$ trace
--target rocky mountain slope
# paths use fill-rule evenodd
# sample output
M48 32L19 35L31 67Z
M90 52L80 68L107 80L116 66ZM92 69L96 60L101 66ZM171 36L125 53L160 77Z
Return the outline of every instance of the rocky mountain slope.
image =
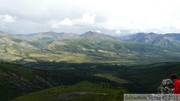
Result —
M179 34L170 34L140 33L136 34L127 36L119 39L115 37L100 33L90 31L81 35L70 33L66 33L46 32L24 35L14 35L1 32L0 35L0 56L1 54L0 61L6 61L24 64L29 63L38 63L38 61L51 62L60 62L83 63L126 63L145 62L149 62L176 61L180 61L180 51L179 53L180 45L180 41Z
M120 38L123 40L127 42L133 42L143 44L148 44L157 46L162 47L168 48L171 49L180 49L180 34L178 33L172 33L164 34L148 33L137 33L137 34L126 36L126 38Z

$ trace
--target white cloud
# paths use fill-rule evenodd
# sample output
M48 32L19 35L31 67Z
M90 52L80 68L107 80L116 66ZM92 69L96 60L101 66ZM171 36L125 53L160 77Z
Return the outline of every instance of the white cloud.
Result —
M35 23L39 24L36 29L47 30L59 31L64 30L71 30L76 29L74 33L78 33L87 30L100 30L104 33L111 31L114 33L119 33L118 30L122 33L131 32L140 32L138 31L145 32L154 31L159 33L174 32L180 32L180 26L179 28L180 18L180 0L85 0L87 1L81 0L37 0L21 0L1 0L0 7L0 25L6 28L13 28L18 31L23 30L28 28L21 24L22 20L29 22L28 26L31 28L26 32L27 34L30 30L35 31L33 28ZM16 6L20 4L22 6ZM15 17L17 15L18 19ZM38 3L41 2L41 5Z
M59 23L59 24L64 25L72 26L73 24L73 22L68 18L66 18Z
M101 31L99 30L95 31L98 33L101 33Z
M120 30L116 30L115 33L117 34L121 34L121 31Z
M82 18L79 18L75 19L65 18L64 20L60 21L53 21L53 23L51 27L52 28L58 28L64 25L67 26L74 26L72 25L77 26L86 26L93 25L95 23L95 19L96 15L91 15L88 13L84 13L86 14L83 14Z
M92 6L94 10L97 9L102 12L109 14L106 20L103 25L100 25L103 27L110 30L130 30L129 32L138 32L140 31L145 32L154 31L158 33L166 33L167 29L164 28L172 29L171 30L171 32L180 32L180 28L177 28L179 26L175 23L180 23L180 12L179 14L180 8L180 0L172 0L174 1L166 0L112 0L108 0L104 2L103 3L100 8L98 5L98 3L93 5L95 5L96 6ZM173 28L171 27L175 27L176 29L176 30ZM169 29L168 33L170 31ZM116 32L119 33L118 31Z
M15 22L16 18L16 16L11 16L7 14L3 15L0 15L0 21L6 23L11 23Z

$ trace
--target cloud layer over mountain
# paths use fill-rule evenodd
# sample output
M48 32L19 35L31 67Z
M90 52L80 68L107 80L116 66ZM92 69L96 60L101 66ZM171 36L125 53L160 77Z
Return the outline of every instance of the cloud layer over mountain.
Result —
M43 31L48 31L69 32L82 33L89 30L100 31L104 33L115 34L131 33L142 32L152 32L161 33L176 32L180 32L180 1L178 0L104 0L85 0L87 1L81 0L22 0L1 0L0 7L0 30L8 32L17 34L18 33L31 33Z

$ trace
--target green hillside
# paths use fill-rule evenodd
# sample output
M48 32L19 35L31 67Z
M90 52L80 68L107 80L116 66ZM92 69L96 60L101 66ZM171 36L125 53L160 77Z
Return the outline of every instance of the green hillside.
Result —
M165 62L180 61L180 53L178 49L179 43L177 39L171 36L163 36L163 38L157 38L162 36L161 35L153 34L139 34L132 36L130 41L122 41L114 37L100 33L88 31L87 33L80 35L70 33L66 33L46 32L33 34L13 36L13 35L1 32L0 35L0 60L3 61L15 63L22 64L26 66L32 64L37 64L41 61L46 62L57 62L80 63L102 63L129 64L136 64L141 63ZM156 41L158 42L155 44L150 44ZM168 44L167 46L174 46L172 47L164 47ZM170 39L177 40L172 42Z
M7 101L15 97L26 94L32 92L48 88L59 86L61 85L66 86L75 84L79 82L86 81L97 83L104 83L110 87L118 87L119 83L100 77L94 76L94 73L91 71L87 70L83 70L80 68L74 69L73 70L71 66L75 66L76 65L72 65L69 67L62 67L62 69L58 70L44 70L34 69L27 67L23 67L18 65L6 63L2 62L1 64L0 62L0 100L3 101ZM63 68L67 68L68 69L63 69Z
M142 38L139 38L136 34L132 41L122 41L110 36L100 33L88 32L82 35L76 35L64 33L54 33L50 32L30 35L30 37L24 36L22 37L0 32L0 100L4 101L8 101L16 97L32 93L32 95L26 95L35 98L42 99L44 98L56 100L65 100L63 99L55 99L62 94L69 95L80 92L85 94L69 100L75 101L89 98L90 96L95 98L94 101L104 98L108 100L116 100L116 92L123 90L126 90L130 93L157 93L156 89L160 84L161 80L169 77L170 74L174 72L179 74L180 66L180 53L178 49L178 45L175 45L179 39L173 38L179 35L167 35L159 40L156 38L156 42L161 42L169 45L173 42L175 48L170 48L155 44L151 44L148 42L154 42L153 38L158 36L153 34L146 35L142 34ZM43 95L41 90L45 89L50 92ZM44 97L34 96L32 92L36 92ZM78 88L77 84L81 84L84 88ZM94 89L93 89L87 85L95 85ZM50 93L52 89L58 89L59 86L60 90L54 90ZM108 93L108 95L104 97L103 93ZM27 99L29 98L25 96L20 98ZM170 44L168 44L168 40L170 40ZM109 93L110 90L114 93ZM121 89L117 90L120 86Z
M137 92L142 93L157 93L157 88L160 84L163 78L164 79L170 78L170 75L173 73L178 73L176 74L180 75L180 62L175 62L177 63L171 62L163 62L161 63L157 63L146 65L137 65L131 66L127 69L123 70L127 72L125 72L119 71L118 75L119 75L118 77L126 79L130 81L136 88L137 86L136 91L137 89L136 94ZM136 90L132 90L128 89L131 91L135 91Z
M128 63L147 62L145 63L153 62L174 61L178 61L180 58L179 59L180 53L177 51L155 46L142 44L130 43L123 42L116 40L100 40L84 38L80 38L82 39L77 39L65 41L57 41L53 42L47 46L47 50L49 50L53 52L57 52L62 53L60 52L65 51L70 53L83 54L88 60L85 62L90 62L90 63L94 62L99 63L125 63L125 65L128 61ZM79 59L77 56L76 59Z
M103 101L122 101L123 97L123 93L127 92L126 91L122 89L112 89L102 85L102 84L93 83L87 82L81 82L79 83L74 85L68 86L62 86L53 88L40 91L34 93L30 93L30 94L24 96L18 97L10 101Z
M0 63L0 97L1 101L8 101L8 100L13 98L17 96L18 96L31 92L39 90L46 88L52 87L56 85L57 81L55 84L51 76L49 76L49 81L45 76L52 74L51 73L40 71L42 70L35 70L31 68L23 67L18 65L6 63L1 62L3 63Z
M16 98L11 101L30 101L34 100L41 101L50 101L48 100L55 101L82 101L87 100L88 101L92 100L97 101L104 99L107 99L104 101L118 101L117 99L122 96L123 92L134 93L157 93L157 89L163 79L169 78L169 77L172 73L176 73L180 75L180 67L180 63L178 62L161 62L163 63L158 63L143 65L139 65L127 66L123 65L101 64L67 64L62 67L64 68L56 68L59 70L65 70L66 68L66 72L64 71L58 71L56 70L58 74L62 74L58 78L57 75L53 77L57 77L54 79L60 79L64 84L61 86L40 91ZM70 98L71 99L67 99L65 98ZM47 76L50 77L52 76ZM56 82L58 81L53 81Z

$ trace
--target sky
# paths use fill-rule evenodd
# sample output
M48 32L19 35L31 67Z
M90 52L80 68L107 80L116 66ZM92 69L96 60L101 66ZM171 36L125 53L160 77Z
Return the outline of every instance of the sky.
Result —
M88 31L94 31L114 35L119 35L135 33L142 32L153 32L162 34L165 33L180 33L180 0L0 0L0 31L16 34L24 34L42 32L50 31L61 32L70 32L74 33L81 34Z

